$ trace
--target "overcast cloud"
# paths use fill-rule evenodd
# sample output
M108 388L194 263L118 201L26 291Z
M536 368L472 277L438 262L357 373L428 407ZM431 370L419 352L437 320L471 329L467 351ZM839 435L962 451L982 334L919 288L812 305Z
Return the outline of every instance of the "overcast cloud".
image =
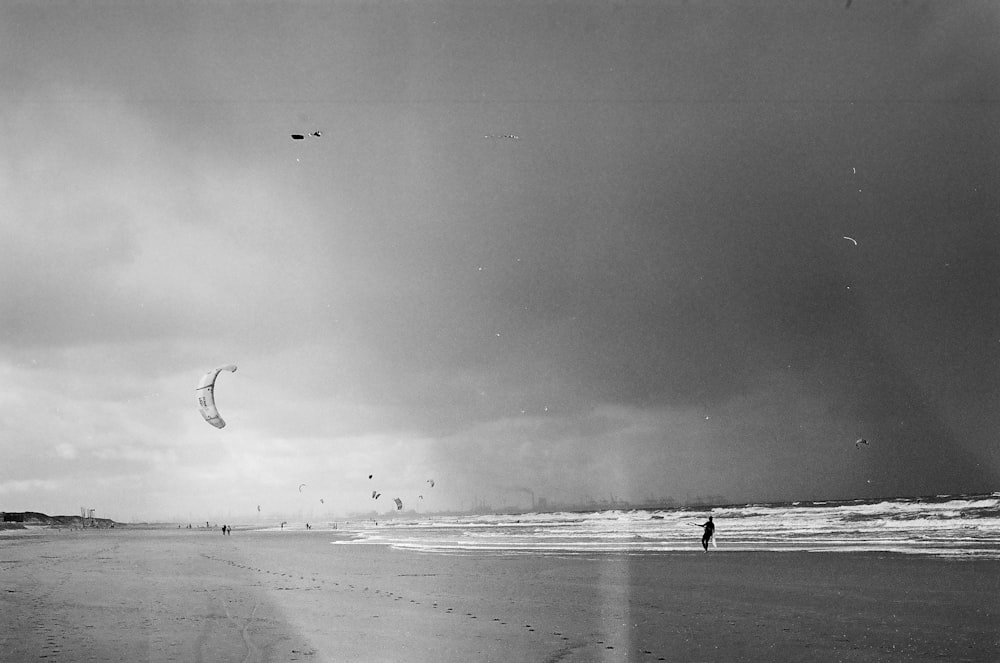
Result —
M9 3L0 10L0 453L0 509L74 513L83 505L116 520L321 518L388 506L392 496L421 511L550 502L720 498L739 501L851 498L998 490L1000 377L999 12L993 2L659 2ZM220 375L216 398L228 427L216 431L198 413L194 389L203 372L231 362L240 370Z

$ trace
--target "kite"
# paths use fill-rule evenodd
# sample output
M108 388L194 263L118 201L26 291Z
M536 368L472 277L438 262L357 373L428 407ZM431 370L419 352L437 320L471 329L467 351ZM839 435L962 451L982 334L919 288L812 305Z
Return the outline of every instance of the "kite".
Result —
M298 490L301 494L303 488L308 484L303 483L299 485Z
M857 240L854 239L854 238L847 236L843 236L843 239L853 242L856 247L858 244Z
M381 495L381 493L379 493L376 491L372 491L372 499L378 499Z
M305 134L291 134L291 138L294 140L301 140L305 139ZM316 138L322 137L322 133L319 131L313 131L309 135Z
M198 397L199 408L204 419L213 426L220 429L225 427L226 423L220 415L216 407L214 399L214 388L217 376L222 371L236 372L237 368L235 365L227 365L215 369L207 373L202 377L196 390Z
M429 483L431 488L435 487L435 483L434 479L430 479L426 482Z
M394 501L398 510L401 510L403 506L401 499L397 497L398 498L394 498Z
M863 444L867 446L870 444L869 443L866 439L862 438L856 441L856 448L860 448L860 444L861 446Z

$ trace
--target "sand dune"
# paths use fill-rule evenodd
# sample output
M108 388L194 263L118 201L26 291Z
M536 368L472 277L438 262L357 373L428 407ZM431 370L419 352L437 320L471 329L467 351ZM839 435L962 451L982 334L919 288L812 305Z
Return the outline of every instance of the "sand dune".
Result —
M237 532L227 538L208 530L107 531L0 534L0 650L3 661L173 661L220 662L319 661L418 662L519 661L540 663L598 661L995 661L1000 647L996 618L1000 563L992 561L953 561L881 555L770 553L683 553L572 558L426 555L371 546L330 545L335 534L324 532Z

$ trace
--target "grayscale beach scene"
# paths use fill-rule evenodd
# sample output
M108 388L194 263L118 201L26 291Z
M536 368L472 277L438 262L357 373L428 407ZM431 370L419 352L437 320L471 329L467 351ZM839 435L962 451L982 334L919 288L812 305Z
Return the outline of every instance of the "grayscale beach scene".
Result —
M397 663L998 662L1000 648L1000 4L984 0L537 0L10 1L0 11L0 662Z

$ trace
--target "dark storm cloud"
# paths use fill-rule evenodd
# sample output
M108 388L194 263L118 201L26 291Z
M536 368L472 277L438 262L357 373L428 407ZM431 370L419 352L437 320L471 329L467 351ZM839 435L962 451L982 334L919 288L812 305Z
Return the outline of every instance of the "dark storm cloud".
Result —
M212 470L173 469L171 449L210 448L213 468L231 462L253 486L330 481L379 468L455 486L468 503L487 485L503 500L532 490L561 498L725 495L733 499L792 499L994 489L997 475L998 248L997 12L991 3L836 3L778 3L313 4L160 6L21 5L3 12L5 154L3 191L13 202L1 268L7 412L49 398L60 415L19 429L19 459L45 447L72 481L72 467L116 466L151 478L157 500L215 490ZM203 370L234 360L241 372L227 384L225 416L240 438L220 437L197 416L190 390ZM44 485L40 465L17 486Z

